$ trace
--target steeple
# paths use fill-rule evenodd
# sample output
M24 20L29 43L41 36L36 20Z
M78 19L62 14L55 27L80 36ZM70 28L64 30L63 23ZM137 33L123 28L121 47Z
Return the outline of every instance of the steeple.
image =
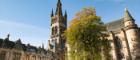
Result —
M8 34L5 40L9 40L10 34Z
M134 21L133 17L132 17L127 8L125 8L124 21L129 21L127 20L131 21Z
M51 17L53 17L54 16L53 9L52 10Z
M62 15L62 5L60 0L58 0L57 7L55 14L58 15Z
M67 18L67 12L65 11L64 17Z
M61 0L58 0L56 10L54 15L52 10L52 14L51 17L52 15L51 22L51 38L52 39L48 40L48 50L52 51L53 52L58 56L61 56L56 59L57 60L64 60L65 54L66 53L62 51L65 51L66 46L64 45L65 43L66 38L63 38L63 34L67 27L67 14L66 10L64 14L63 15L62 8Z

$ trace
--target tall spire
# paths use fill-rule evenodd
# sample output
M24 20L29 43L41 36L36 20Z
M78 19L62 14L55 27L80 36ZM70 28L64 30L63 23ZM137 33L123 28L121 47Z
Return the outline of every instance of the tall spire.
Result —
M124 20L126 20L124 21L130 20L134 21L133 17L132 17L127 8L125 8Z
M58 0L58 3L62 3L60 2L62 1Z
M53 17L54 16L53 9L52 10L51 17Z
M8 40L10 36L10 35L9 33L7 36Z
M57 7L55 14L58 15L62 15L62 5L60 0L58 0Z
M67 17L67 13L65 9L65 14L64 15L66 19Z
M9 40L10 34L8 34L5 40Z

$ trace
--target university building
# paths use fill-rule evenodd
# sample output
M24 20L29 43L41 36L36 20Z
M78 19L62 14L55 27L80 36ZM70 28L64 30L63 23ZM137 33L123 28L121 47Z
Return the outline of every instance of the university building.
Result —
M111 43L112 49L110 53L112 54L113 60L140 60L140 29L135 22L135 20L131 15L127 8L126 7L124 14L124 15L121 19L111 22L107 24L106 24L108 32L109 37L107 38L109 39Z
M60 0L58 0L57 5L57 7L55 12L54 14L52 9L51 18L51 39L47 41L49 42L48 45L48 49L45 49L43 44L42 47L36 47L29 44L23 44L21 41L21 39L18 39L18 40L14 42L9 39L10 36L9 33L5 39L0 39L0 60L65 60L66 47L65 46L66 39L62 37L64 36L62 35L66 29L67 27L67 15L66 10L64 15L62 12L62 5Z
M65 11L64 15L62 12L62 4L60 0L58 0L56 9L55 13L52 9L51 18L51 35L49 40L48 41L48 50L47 48L46 50L42 44L42 47L36 47L29 44L23 44L21 41L21 39L18 39L18 40L14 42L9 39L10 36L9 33L5 39L0 39L0 60L70 60L70 58L66 59L64 58L68 55L69 57L69 54L68 53L71 48L68 47L66 43L66 38L63 37L63 34L64 32L67 28L67 12ZM124 15L125 16L120 19L106 24L105 24L107 27L107 31L106 31L109 36L108 37L109 42L110 40L111 49L110 53L112 57L112 60L140 60L140 29L135 22L135 19L131 16L130 12L126 9L125 10Z
M109 53L111 56L111 60L140 60L140 29L135 22L135 20L131 15L127 8L125 8L124 14L122 15L124 15L121 19L115 20L111 22L105 24L107 31L105 32L108 36L107 39L108 39L111 46L111 51ZM69 52L71 48L70 49L68 45L67 47L68 53L67 51L68 56L70 56ZM104 57L103 53L102 56L102 60L105 60ZM68 57L68 60L71 60L71 57ZM93 12L96 14L96 11Z
M9 40L9 36L11 35L9 35L4 39L0 39L0 60L47 60L49 58L53 58L51 54L53 54L53 52L45 50L43 46L41 47L37 47L29 45L31 44L27 44L27 45L22 43L20 39L18 39L18 40L14 42ZM48 56L51 55L51 57Z

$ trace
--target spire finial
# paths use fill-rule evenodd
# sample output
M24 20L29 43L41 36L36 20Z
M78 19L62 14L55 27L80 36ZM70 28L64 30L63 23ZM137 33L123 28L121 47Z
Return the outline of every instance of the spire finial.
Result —
M10 34L8 34L7 37L8 39L10 36Z
M61 4L61 0L58 0L58 4Z
M59 0L58 0L58 2L62 2Z
M126 9L125 7L125 11L128 11L127 7Z
M57 7L59 7L63 4L61 4L61 0L58 0Z

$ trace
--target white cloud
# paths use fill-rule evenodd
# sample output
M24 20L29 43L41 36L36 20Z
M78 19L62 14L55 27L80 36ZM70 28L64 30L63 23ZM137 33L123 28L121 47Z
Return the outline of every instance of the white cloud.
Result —
M8 33L10 33L11 37L9 38L13 41L15 41L19 38L22 38L20 39L24 42L22 43L27 43L25 44L29 43L33 45L38 46L42 45L43 42L45 46L46 44L47 46L47 41L49 38L50 33L49 29L45 28L42 28L30 25L20 23L16 22L8 21L0 20L0 38L5 38Z

